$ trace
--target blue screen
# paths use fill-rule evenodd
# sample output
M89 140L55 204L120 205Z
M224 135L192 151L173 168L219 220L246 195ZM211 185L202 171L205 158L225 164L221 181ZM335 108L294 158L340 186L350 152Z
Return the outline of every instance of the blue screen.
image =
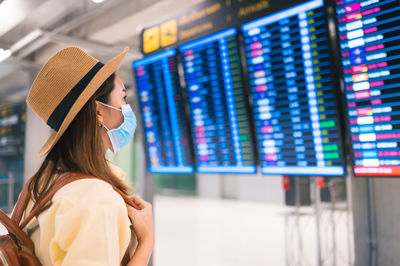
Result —
M347 1L336 1L337 28L344 82L353 151L354 165L354 171L356 175L400 176L400 37L400 2L397 0Z
M345 174L335 99L335 95L328 44L328 34L322 0L315 0L296 6L242 25L246 58L258 147L260 156L261 170L264 174L341 176Z
M179 47L181 53L190 112L192 134L194 142L196 161L196 170L200 173L255 173L256 171L247 105L243 84L243 80L237 36L237 31L234 27L226 30L183 45Z
M133 62L133 67L136 80L139 100L143 119L143 123L147 152L149 163L149 172L154 173L192 173L194 170L191 154L188 129L188 123L185 119L185 115L182 100L182 93L179 81L179 76L177 71L176 52L174 48Z

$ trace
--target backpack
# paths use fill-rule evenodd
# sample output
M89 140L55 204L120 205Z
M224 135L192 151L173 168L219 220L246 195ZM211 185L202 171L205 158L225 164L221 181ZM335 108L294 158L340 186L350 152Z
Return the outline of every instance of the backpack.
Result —
M7 216L4 212L0 210L0 221L6 228L9 234L0 236L0 266L16 266L20 265L29 266L37 266L41 265L38 259L35 255L35 250L33 241L29 237L23 230L33 217L39 214L41 210L53 197L56 192L64 186L72 182L82 179L92 178L101 180L105 182L104 180L96 177L75 173L69 173L60 177L53 185L41 201L40 200L21 224L23 214L28 204L30 197L28 188L32 178L26 183L18 199L11 217ZM112 185L114 190L123 197L125 203L137 209L138 208L134 202L124 193L114 186Z

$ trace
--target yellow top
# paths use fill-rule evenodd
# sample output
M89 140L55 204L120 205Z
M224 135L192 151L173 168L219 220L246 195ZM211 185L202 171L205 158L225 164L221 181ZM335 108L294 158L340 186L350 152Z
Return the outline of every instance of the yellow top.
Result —
M131 224L124 201L120 195L114 191L112 187L104 181L93 179L84 179L70 183L59 190L54 196L50 207L42 212L37 219L33 219L27 226L27 231L34 243L36 255L44 266L51 265L120 265L129 245L131 257L133 253L133 243L135 238L130 229ZM123 179L126 174L118 167L111 165L115 173ZM27 210L32 208L33 203L31 200L28 205Z

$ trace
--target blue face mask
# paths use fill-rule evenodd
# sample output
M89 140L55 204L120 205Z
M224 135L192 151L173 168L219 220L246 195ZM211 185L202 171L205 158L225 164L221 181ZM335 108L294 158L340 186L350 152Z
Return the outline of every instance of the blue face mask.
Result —
M116 110L121 111L124 117L124 122L117 128L113 129L109 129L103 124L106 130L112 145L112 147L110 147L111 151L115 153L121 149L129 143L133 136L136 128L136 117L129 104L123 105L122 104L121 109L99 102L101 104L108 107Z

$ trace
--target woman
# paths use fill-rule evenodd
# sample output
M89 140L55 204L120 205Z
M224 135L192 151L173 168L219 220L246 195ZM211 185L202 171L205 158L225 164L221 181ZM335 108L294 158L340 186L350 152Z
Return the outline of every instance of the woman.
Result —
M128 195L129 187L122 181L125 175L123 171L106 160L105 155L109 148L115 153L130 141L136 128L136 118L130 106L126 104L126 91L122 82L115 74L128 50L127 49L104 65L77 47L68 47L53 55L39 73L34 82L27 98L28 106L53 129L52 134L39 153L46 156L40 168L33 177L29 187L31 195L31 201L26 210L25 217L36 203L41 200L52 185L62 175L72 173L94 176L101 179L82 179L66 185L57 192L48 206L26 228L35 245L35 254L43 265L111 265L127 264L132 266L147 265L151 255L154 243L152 206L140 198L132 197L138 209L126 206L121 196L112 189L112 184Z

